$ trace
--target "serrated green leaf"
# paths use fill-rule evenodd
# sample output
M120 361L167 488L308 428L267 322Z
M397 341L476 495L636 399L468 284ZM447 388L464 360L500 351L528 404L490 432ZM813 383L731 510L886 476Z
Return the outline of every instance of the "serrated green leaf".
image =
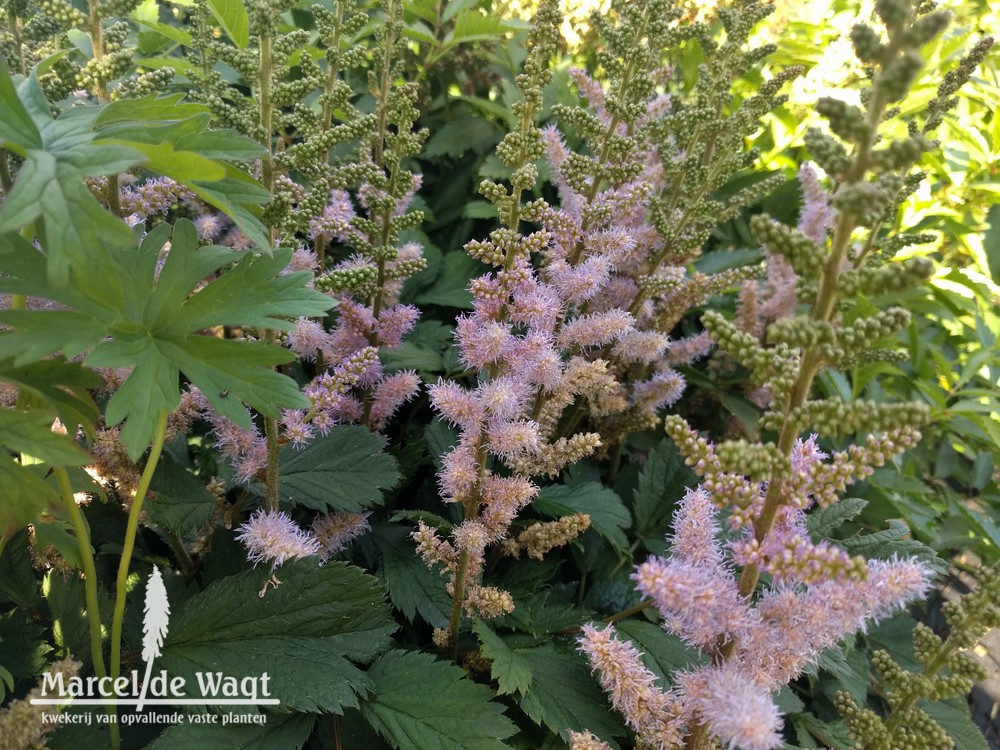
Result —
M70 436L52 432L52 416L36 412L24 412L7 409L0 409L0 443L10 451L22 453L51 464L65 466L77 466L87 464L91 458Z
M431 372L442 372L444 368L443 359L441 353L430 348L423 346L411 341L403 341L400 345L390 350L380 351L380 357L387 371L412 370Z
M195 476L167 455L162 455L157 465L150 487L155 493L155 499L145 505L151 523L165 528L180 536L188 534L206 525L219 505L215 499Z
M910 538L910 531L906 523L898 519L889 519L889 528L875 533L855 536L836 542L851 555L859 555L869 559L887 560L894 557L915 559L923 563L937 573L944 573L948 563L937 556L934 550L921 542Z
M282 499L292 505L306 507L326 512L332 510L355 512L382 502L382 490L394 487L399 478L397 463L393 457L384 452L385 438L359 426L335 426L327 436L317 439L303 449L287 446L282 450L280 458L280 490Z
M372 529L373 538L382 555L382 569L393 605L412 623L417 613L432 626L444 627L448 624L451 600L444 588L442 577L430 569L416 553L415 544L409 536L409 532L405 527L387 524L375 524Z
M8 539L0 555L0 591L19 607L25 609L30 609L38 587L29 552L29 542L26 530L17 530L6 535Z
M472 296L468 289L470 279L483 272L483 265L463 252L452 252L445 255L441 275L431 288L418 295L415 300L418 304L432 304L465 309L472 309Z
M266 251L271 247L268 233L259 219L250 208L269 199L270 195L252 180L248 184L246 176L238 177L235 168L229 168L227 179L214 182L192 182L187 186L197 195L209 204L226 213L249 238L255 249Z
M628 549L628 542L623 530L631 525L631 518L627 509L614 491L595 482L586 482L575 486L559 485L552 485L542 488L532 507L541 514L556 518L577 513L584 513L590 516L592 527L615 547L620 550Z
M531 649L518 649L517 653L530 662L532 670L531 686L519 704L532 719L568 740L568 730L580 731L588 730L603 739L624 736L626 729L612 712L605 696L584 657L577 653L560 653L550 646Z
M694 474L685 464L683 459L672 440L663 440L649 456L640 473L633 504L636 532L639 537L661 537L667 532L676 503L683 495L686 488L694 485L696 478Z
M30 408L40 408L52 409L69 432L75 433L77 427L82 427L88 436L93 437L100 411L87 389L98 390L104 383L99 375L82 367L78 362L68 362L60 358L51 358L17 367L10 359L0 360L0 379L19 388L19 402Z
M59 288L69 285L71 267L88 270L76 279L83 283L94 293L111 299L120 298L122 292L115 268L106 249L107 244L131 246L135 237L126 225L103 208L82 181L82 174L69 163L60 161L48 151L32 150L27 155L13 187L0 208L0 233L15 232L41 217L44 222L44 240L48 261L48 276L53 286Z
M284 750L299 750L310 736L317 718L310 714L288 714L284 715L268 715L265 723L223 726L216 724L199 724L187 722L168 727L165 732L147 746L147 750L188 750L196 747L200 750L273 750L277 748Z
M173 675L186 676L189 694L199 691L194 672L207 669L236 677L269 674L272 697L280 699L282 708L300 711L342 713L345 706L357 706L358 697L371 690L372 682L355 664L365 664L389 645L388 635L397 628L378 582L357 568L338 562L318 566L314 558L289 562L275 572L281 583L259 595L272 571L262 567L216 581L203 592L185 601L173 612L159 665Z
M499 694L508 695L518 692L524 694L529 690L533 675L533 671L530 660L511 648L480 619L473 624L473 630L479 638L482 652L491 662L491 677L499 682Z
M867 505L867 501L860 498L844 498L838 502L825 508L819 508L811 512L806 518L806 527L812 537L817 540L824 539L831 539L831 533L840 526L856 517Z
M0 140L6 147L15 146L20 153L33 149L41 148L42 142L38 128L19 97L5 63L0 65L0 113Z
M43 590L53 623L54 642L60 648L73 655L78 660L90 663L89 623L86 614L86 594L84 581L78 576L65 577L62 573L51 571L47 575L46 585Z
M457 14L452 32L445 38L445 45L451 44L474 41L495 39L507 30L499 18L487 15L479 10L470 9L461 11Z
M503 707L492 701L489 689L466 679L464 671L452 664L436 660L429 654L417 652L390 651L374 663L367 674L375 686L372 695L361 702L360 711L371 725L398 750L501 750L507 746L502 740L514 735L517 730L513 723L503 715Z
M44 628L38 624L31 621L23 611L16 609L6 615L0 615L0 664L16 678L34 677L44 671L48 664L46 656L52 649L44 640Z
M119 311L109 311L90 306L91 317L104 320L109 338L94 349L85 361L89 366L134 367L133 372L107 403L105 416L108 424L126 423L120 436L134 459L146 448L160 410L172 411L179 402L180 372L201 389L216 411L248 430L252 421L243 403L268 416L278 416L279 408L308 408L309 403L293 380L270 369L295 357L285 348L261 342L245 342L202 335L201 330L224 325L265 325L282 328L288 324L278 316L314 315L328 308L333 301L306 287L306 274L278 275L291 256L284 250L270 257L243 255L236 267L189 298L191 289L234 257L215 247L200 248L192 223L181 219L172 230L157 228L146 237L138 251L118 255L124 277L129 279L129 294ZM153 277L160 249L169 237L172 246L155 285ZM237 286L243 291L237 305Z

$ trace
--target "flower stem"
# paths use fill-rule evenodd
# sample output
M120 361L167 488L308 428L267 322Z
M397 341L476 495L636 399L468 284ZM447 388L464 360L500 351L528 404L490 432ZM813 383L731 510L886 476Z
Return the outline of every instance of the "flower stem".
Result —
M110 674L111 678L117 678L120 673L122 626L126 600L126 589L130 564L133 553L143 503L162 451L166 435L167 413L161 409L151 450L133 498L129 514L116 582L116 594L111 633Z

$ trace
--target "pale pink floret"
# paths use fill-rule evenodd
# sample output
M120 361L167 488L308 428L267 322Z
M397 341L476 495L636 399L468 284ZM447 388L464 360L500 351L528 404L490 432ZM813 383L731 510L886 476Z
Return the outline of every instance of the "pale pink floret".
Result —
M420 379L413 371L404 371L384 378L376 385L370 415L373 427L381 430L399 407L414 397L420 389Z
M602 346L615 342L632 329L635 320L629 313L623 310L610 310L606 312L579 316L564 326L558 337L558 342L561 347L568 348L575 346L586 348Z
M272 564L272 570L290 559L296 559L318 554L320 550L320 543L313 537L302 529L283 511L261 509L254 512L248 520L237 529L236 537L247 549L248 560L256 564L270 560Z
M657 684L656 676L644 666L639 653L630 642L619 640L613 625L601 630L589 624L582 627L583 636L579 639L579 649L586 654L592 670L599 672L601 686L608 694L613 707L624 715L627 723L640 737L645 745L667 750L679 746L682 740L681 705L675 696L662 690Z
M296 321L295 329L288 334L287 341L288 347L301 358L307 361L315 361L317 351L323 350L329 343L329 335L320 322L307 318L300 318Z
M624 363L635 363L650 364L655 362L662 357L669 344L669 340L666 335L655 331L647 331L633 330L626 334L618 341L613 350L615 356Z
M379 342L383 348L394 348L398 346L403 338L412 328L419 316L419 311L411 305L398 305L382 310L375 328Z
M674 405L684 392L685 384L684 377L679 373L671 369L656 374L648 380L636 382L633 386L633 401L638 405L649 411L655 411L664 406Z
M479 398L489 416L497 423L515 419L519 416L533 394L530 385L509 376L500 376L478 386L477 390Z
M444 419L468 432L478 430L485 415L484 409L481 403L474 393L457 384L439 379L438 383L428 389L433 406Z
M493 454L505 459L511 459L526 453L532 453L538 450L541 439L538 430L538 424L529 420L516 420L514 421L497 423L491 426L488 434L490 450Z
M832 228L837 212L831 207L831 196L821 185L817 174L811 163L805 162L800 167L798 176L802 191L802 207L799 218L797 228L822 247L826 245L828 231Z
M727 571L655 557L638 566L633 577L638 591L651 599L665 619L665 626L685 641L702 648L714 648L718 643L738 638L751 623L752 617L747 604L739 594L735 578Z
M694 672L678 675L677 683L686 708L696 714L698 718L726 747L744 750L770 750L783 746L781 735L782 716L767 690L756 683L737 667L729 663L720 667L712 666L702 667Z
M443 498L447 501L455 501L464 498L468 493L478 478L479 469L475 451L472 445L460 442L456 447L442 457L442 467L438 475L439 484Z

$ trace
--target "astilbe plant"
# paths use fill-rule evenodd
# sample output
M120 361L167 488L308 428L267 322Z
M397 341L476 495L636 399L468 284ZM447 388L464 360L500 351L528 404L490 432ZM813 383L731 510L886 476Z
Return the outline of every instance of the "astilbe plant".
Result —
M688 493L675 514L670 556L643 562L634 575L638 590L660 611L664 627L711 657L710 664L674 674L670 691L659 688L633 648L617 640L613 628L587 627L580 646L644 746L701 748L717 743L756 750L781 746L781 716L771 696L842 638L926 593L933 573L919 561L899 559L865 560L809 536L804 521L810 507L835 504L846 486L915 444L929 411L920 403L886 404L812 398L813 384L820 371L891 357L882 343L909 320L907 312L897 307L866 315L855 301L918 284L933 271L928 260L892 261L890 256L909 239L883 230L898 205L919 183L920 175L909 174L914 162L933 145L927 138L958 87L980 61L992 40L978 46L944 82L923 127L911 120L908 139L882 141L877 132L922 67L918 49L947 26L948 13L916 8L904 0L882 0L876 6L884 34L860 23L852 34L857 56L872 68L871 84L863 93L863 110L829 98L818 105L834 135L811 131L806 143L834 184L827 196L808 166L799 173L805 197L798 229L793 230L765 216L754 217L750 227L767 252L767 281L749 282L741 296L740 316L735 324L715 311L703 316L704 327L721 350L749 372L762 413L762 440L710 443L679 417L667 417L667 432L703 482ZM897 685L888 730L921 717L909 711L916 693L879 657L879 669ZM828 456L817 447L817 436L800 437L810 429L829 437L868 434L866 441ZM878 724L847 697L839 698L856 736L871 738ZM597 747L594 737L581 735L575 747ZM723 545L720 518L729 529Z
M708 196L757 157L736 150L764 113L781 102L777 90L800 70L787 70L766 84L759 95L729 108L730 82L771 52L771 47L739 52L752 27L769 9L754 6L741 15L723 12L728 41L718 51L705 24L678 24L681 12L665 0L615 5L615 22L597 21L607 46L597 57L608 79L607 88L582 70L571 73L589 107L557 107L553 113L589 147L573 153L555 125L542 130L535 125L559 18L553 5L541 5L527 44L529 56L517 83L522 99L514 105L519 127L502 141L496 153L509 172L510 188L487 179L479 189L496 207L501 227L465 246L470 255L498 269L471 282L474 312L458 321L455 337L465 363L480 376L473 390L445 380L430 388L434 409L460 431L458 445L443 457L439 480L445 502L462 504L463 519L446 542L424 522L413 535L426 562L443 567L453 602L449 630L437 633L438 642L457 648L462 612L491 619L513 610L510 593L482 584L485 550L500 541L505 553L535 556L571 541L588 527L585 516L511 530L511 523L539 492L533 478L556 478L565 467L623 441L626 433L658 424L660 409L677 401L686 385L674 366L696 360L712 347L705 334L671 343L668 334L685 311L711 294L759 273L755 267L714 275L688 275L683 266L696 256L719 215L731 217L773 183L767 180L721 204ZM667 51L695 39L720 57L687 103L657 89L671 77L665 62ZM523 196L537 184L536 160L544 156L561 200L558 206ZM687 125L699 124L707 143L679 140Z

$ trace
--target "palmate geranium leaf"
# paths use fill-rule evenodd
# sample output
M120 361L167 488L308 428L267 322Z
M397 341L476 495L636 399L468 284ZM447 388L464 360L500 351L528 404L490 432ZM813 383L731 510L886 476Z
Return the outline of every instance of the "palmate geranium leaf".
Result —
M157 413L162 409L172 411L179 402L179 371L201 389L219 413L248 429L252 420L243 403L268 416L278 416L278 408L304 408L310 405L293 381L269 368L294 358L286 349L266 343L227 340L202 333L206 329L228 325L252 325L285 331L293 326L288 318L323 315L333 304L330 298L307 287L308 272L276 275L290 261L291 251L278 251L272 256L238 253L215 247L199 248L197 234L192 223L182 219L171 231L163 224L147 236L137 252L121 253L117 260L132 280L122 309L107 329L111 338L97 346L85 362L89 366L136 368L107 404L106 421L111 424L127 421L121 436L131 455L138 456L151 438ZM234 268L192 295L192 288L213 272L236 261ZM157 257L168 238L172 246L157 280L153 281ZM238 301L228 275L233 273L244 286Z
M68 110L57 119L53 119L35 75L28 77L17 92L5 66L0 65L0 92L4 105L3 123L0 127L0 142L26 159L0 209L0 233L16 231L41 218L40 234L49 258L47 272L52 285L58 288L69 286L72 268L78 270L76 282L92 293L112 299L120 298L122 290L107 250L109 244L132 245L135 239L124 222L105 211L84 183L83 178L118 173L143 161L142 153L119 146L93 144L94 133L89 130L98 111L85 108Z
M218 412L247 429L252 421L245 404L268 416L277 416L280 408L305 408L310 404L292 380L270 368L292 360L293 355L282 347L268 343L228 340L209 333L226 325L289 330L295 318L321 316L334 304L330 298L307 287L308 272L279 275L290 259L291 251L276 251L272 256L237 252L217 247L200 247L192 222L182 220L173 228L164 223L150 232L137 249L114 249L111 255L124 286L123 298L116 304L92 298L80 290L54 288L44 280L45 257L16 235L0 236L0 291L46 297L73 309L53 311L1 311L0 322L10 329L0 337L0 357L11 358L18 367L61 351L68 356L89 352L86 366L135 368L106 405L105 420L110 426L125 421L121 437L131 456L137 458L150 442L160 410L172 411L179 404L181 372L205 393ZM230 265L234 266L215 280L194 291L207 277ZM170 240L170 250L157 276L157 264L163 247Z

